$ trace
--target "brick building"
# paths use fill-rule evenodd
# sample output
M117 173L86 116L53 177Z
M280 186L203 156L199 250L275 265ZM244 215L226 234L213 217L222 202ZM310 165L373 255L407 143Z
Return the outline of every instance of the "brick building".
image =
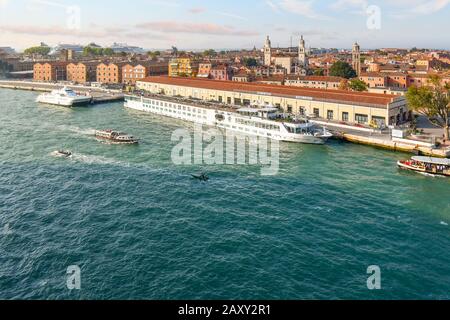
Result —
M387 88L388 86L389 81L389 77L388 75L384 73L371 72L369 73L364 73L358 78L362 81L365 82L368 87L371 88Z
M67 80L67 62L48 62L44 63L38 63L34 64L33 68L34 74L33 78L37 81L62 81Z
M97 81L97 68L98 62L81 62L77 63L69 63L67 66L67 80L83 84L89 82L93 82Z
M122 66L126 64L122 63L101 63L97 66L96 71L96 76L97 82L101 83L102 84L117 84L122 83Z
M168 72L168 65L160 63L146 63L142 62L144 63L126 64L122 66L122 83L132 85L136 84L136 81L141 80L149 76L153 76L166 75Z
M217 65L219 66L212 67L210 71L210 78L214 80L231 81L233 77L233 72L232 68L226 65Z

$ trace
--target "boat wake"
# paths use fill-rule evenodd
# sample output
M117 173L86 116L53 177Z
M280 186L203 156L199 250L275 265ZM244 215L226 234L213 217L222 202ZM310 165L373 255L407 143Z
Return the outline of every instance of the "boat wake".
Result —
M62 131L67 131L78 134L78 135L89 136L94 136L96 131L97 130L89 128L85 129L74 126L60 125L62 126L58 126L57 128Z
M2 232L0 234L4 235L7 236L5 235L9 235L13 234L13 231L11 229L9 224L6 224L3 228Z
M427 177L442 178L446 178L445 176L434 174L422 172L419 172L419 174L420 174Z
M91 164L110 165L114 165L119 166L128 167L132 166L129 163L120 161L115 159L107 158L102 156L88 155L78 154L74 154L71 159L72 161L85 163L86 164Z

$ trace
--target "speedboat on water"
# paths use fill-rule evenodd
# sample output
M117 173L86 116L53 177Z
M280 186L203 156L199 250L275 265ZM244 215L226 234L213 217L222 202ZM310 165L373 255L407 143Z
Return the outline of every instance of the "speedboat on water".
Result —
M88 104L91 102L92 98L91 96L83 96L76 93L71 89L67 87L61 88L63 89L54 90L51 92L42 94L37 97L36 102L69 107Z
M105 140L111 143L118 144L138 144L139 141L131 135L129 135L125 133L112 130L99 130L101 131L96 131L95 134L96 138L103 140Z
M435 158L429 157L422 157L416 156L418 157L412 157L411 160L402 161L398 161L398 166L402 169L413 171L425 174L444 176L450 177L450 159Z
M72 157L72 152L63 150L59 150L52 153L52 155L56 157L64 158L68 158Z

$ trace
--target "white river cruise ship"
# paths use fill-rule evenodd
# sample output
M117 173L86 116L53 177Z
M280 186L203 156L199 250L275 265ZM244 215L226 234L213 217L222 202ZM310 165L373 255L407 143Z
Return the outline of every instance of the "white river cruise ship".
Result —
M324 144L327 140L333 136L329 131L314 124L305 119L289 120L276 108L270 107L234 107L201 101L167 97L168 96L152 95L141 96L129 95L125 97L125 107L137 110L174 118L234 131L249 135L255 135L281 141L310 144Z

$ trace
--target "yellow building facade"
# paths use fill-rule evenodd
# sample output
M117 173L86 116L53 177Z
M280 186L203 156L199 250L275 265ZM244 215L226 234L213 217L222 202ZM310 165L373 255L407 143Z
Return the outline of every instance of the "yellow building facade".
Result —
M199 68L199 64L195 62L190 58L175 58L170 60L169 65L169 76L174 77L196 77L198 73Z

